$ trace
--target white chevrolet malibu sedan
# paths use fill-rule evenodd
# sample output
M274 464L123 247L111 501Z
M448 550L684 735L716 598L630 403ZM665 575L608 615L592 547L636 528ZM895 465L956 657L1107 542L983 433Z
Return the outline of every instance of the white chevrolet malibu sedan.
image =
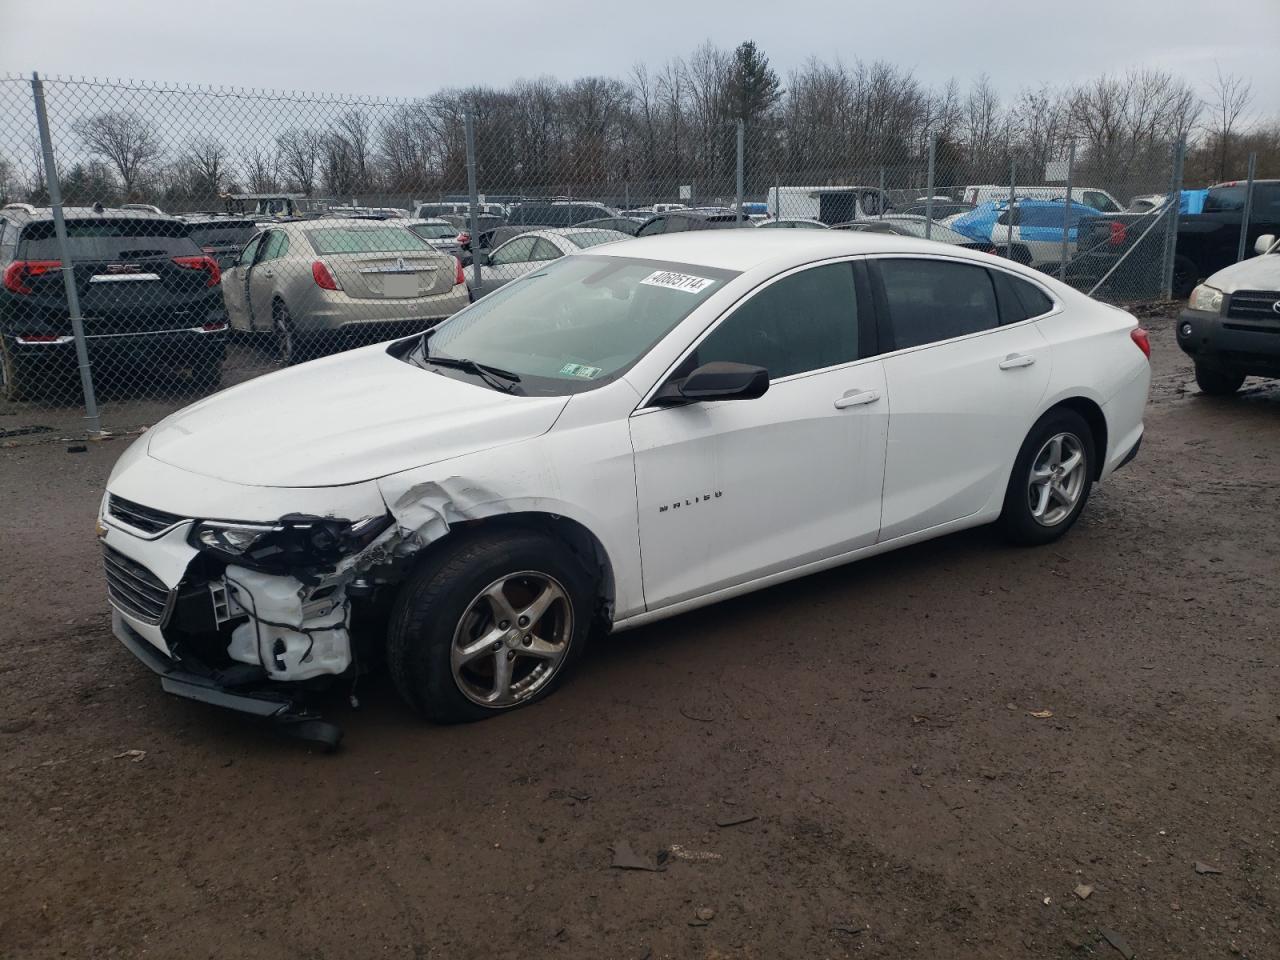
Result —
M337 734L308 717L306 690L352 680L383 654L403 698L427 717L446 722L478 719L526 705L554 690L595 632L630 628L807 574L965 528L996 522L1016 544L1044 544L1064 535L1085 507L1091 488L1137 454L1150 378L1147 336L1130 315L1006 260L926 241L839 231L708 231L623 241L557 260L480 300L427 333L310 362L228 389L170 416L133 443L110 476L99 524L115 633L175 694L286 721L323 737Z

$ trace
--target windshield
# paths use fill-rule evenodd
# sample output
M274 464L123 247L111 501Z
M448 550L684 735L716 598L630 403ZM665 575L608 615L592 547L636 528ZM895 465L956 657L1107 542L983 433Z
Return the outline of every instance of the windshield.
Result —
M411 225L409 229L420 237L427 240L438 239L453 239L456 235L457 229L447 222L438 224L421 224Z
M70 219L65 222L69 252L73 260L123 260L200 254L199 247L192 241L187 224L169 220L108 218L104 219ZM29 259L57 259L61 257L60 247L54 235L53 220L30 222L23 235L21 257Z
M375 227L344 227L307 230L306 235L316 253L321 255L398 252L405 251L420 251L425 243L415 235L402 227L379 226Z
M554 261L484 297L435 328L430 338L404 356L405 361L427 366L432 356L466 359L519 374L515 393L559 395L590 389L627 369L736 273L718 269L629 258L573 256ZM423 357L423 345L431 355Z

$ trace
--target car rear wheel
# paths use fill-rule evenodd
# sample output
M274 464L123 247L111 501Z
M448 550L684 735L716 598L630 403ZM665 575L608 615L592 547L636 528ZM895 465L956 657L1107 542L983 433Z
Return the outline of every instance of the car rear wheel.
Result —
M272 332L276 359L281 366L289 366L301 361L297 332L287 307L281 302L277 301L273 307L273 325Z
M450 534L457 542L444 544L402 588L394 606L388 631L387 654L391 675L400 695L415 709L439 723L474 721L522 707L550 694L582 652L590 626L595 591L585 568L567 548L549 537L530 532L506 531L487 535Z
M1172 293L1175 298L1182 299L1188 298L1195 287L1199 277L1199 271L1195 262L1182 254L1174 257L1172 281Z
M1063 536L1072 526L1087 502L1095 473L1094 437L1086 420L1072 409L1060 408L1048 412L1032 428L1019 451L1007 488L1003 510L999 522L1006 536L1015 543L1026 545L1046 544Z
M1196 363L1195 368L1195 377L1200 390L1207 395L1216 396L1228 396L1234 394L1242 385L1245 378L1244 374L1219 370Z
M11 401L25 400L27 389L21 362L14 352L8 337L0 335L0 391L5 399Z

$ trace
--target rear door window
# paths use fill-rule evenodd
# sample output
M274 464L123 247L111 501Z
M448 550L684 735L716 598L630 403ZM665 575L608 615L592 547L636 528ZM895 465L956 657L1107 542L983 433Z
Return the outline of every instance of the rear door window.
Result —
M1000 270L992 270L991 273L996 289L1001 325L1007 325L1048 313L1053 307L1053 301L1037 287L1030 283Z
M531 260L534 244L538 238L532 237L517 237L502 245L499 249L495 250L491 258L491 264L498 265L527 262Z
M980 266L941 260L905 258L872 260L879 272L889 315L891 349L896 350L938 342L994 328L999 325L1000 317L994 286L987 270Z
M556 259L563 255L561 251L553 244L544 238L536 238L533 244L529 259L533 261L544 261Z

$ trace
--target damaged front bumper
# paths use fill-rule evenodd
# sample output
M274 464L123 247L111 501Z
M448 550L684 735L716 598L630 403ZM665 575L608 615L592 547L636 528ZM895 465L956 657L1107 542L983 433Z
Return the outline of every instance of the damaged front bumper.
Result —
M162 690L170 694L263 718L282 719L290 715L304 716L302 704L296 693L279 687L267 688L265 674L260 671L253 673L235 670L221 671L194 660L176 660L163 654L130 625L118 609L112 609L112 632L136 658L160 677Z

